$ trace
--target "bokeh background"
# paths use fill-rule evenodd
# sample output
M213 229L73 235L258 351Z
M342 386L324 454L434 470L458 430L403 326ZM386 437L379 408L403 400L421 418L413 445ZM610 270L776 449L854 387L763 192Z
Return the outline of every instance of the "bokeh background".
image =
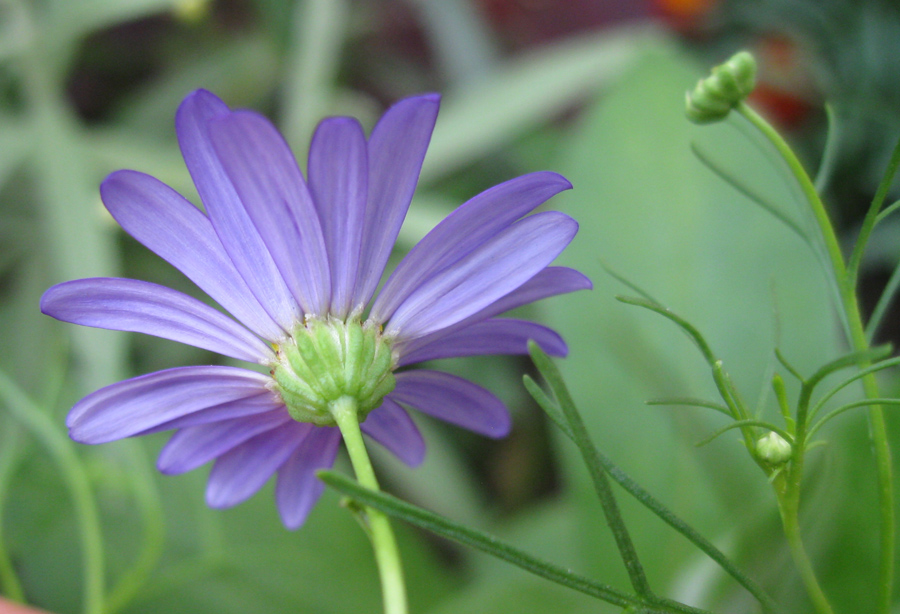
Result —
M810 169L821 167L828 126L824 102L832 104L835 144L826 165L825 195L844 236L852 239L900 130L900 7L889 0L0 0L0 592L60 614L83 612L85 515L96 513L102 533L110 613L377 613L381 605L368 541L334 493L327 493L302 530L288 533L277 518L270 487L231 511L208 510L202 502L206 469L175 477L160 477L152 466L165 434L91 448L66 441L63 417L74 401L102 385L160 368L221 361L216 355L163 340L66 326L39 314L38 298L53 282L119 274L198 293L179 273L120 231L103 209L96 186L112 170L131 167L154 175L199 202L174 140L173 116L180 99L197 87L209 88L233 106L257 108L277 121L302 164L316 121L327 115L354 114L369 128L387 105L405 95L436 90L445 96L420 185L398 244L397 258L451 209L485 188L525 172L547 169L564 173L576 187L548 204L579 219L581 232L560 262L588 273L596 289L530 306L527 315L557 327L571 344L562 368L595 440L621 467L748 569L791 613L810 610L783 543L770 488L733 435L698 449L694 444L725 423L720 416L644 404L657 396L714 396L709 374L697 351L669 322L613 300L627 289L603 271L606 263L682 314L704 332L750 403L771 420L778 414L769 388L776 346L806 374L844 350L830 293L816 256L796 235L710 172L691 153L692 144L802 220L798 196L770 151L737 120L698 129L683 118L683 94L708 68L742 47L756 52L761 66L754 104L786 133ZM486 385L507 401L516 422L511 437L494 443L416 415L430 447L426 463L415 471L374 450L385 490L459 521L477 526L548 560L622 588L628 584L578 454L527 397L520 377L533 369L525 358L497 357L439 365ZM803 520L809 548L830 598L842 612L870 610L876 542L874 472L863 414L849 414L824 431L827 444L812 452ZM414 613L612 613L615 609L409 527L398 525ZM749 596L691 545L621 493L621 504L654 588L674 598L721 612L755 612ZM900 255L897 225L880 226L864 269L864 302L871 307ZM884 325L884 341L899 333L893 315Z

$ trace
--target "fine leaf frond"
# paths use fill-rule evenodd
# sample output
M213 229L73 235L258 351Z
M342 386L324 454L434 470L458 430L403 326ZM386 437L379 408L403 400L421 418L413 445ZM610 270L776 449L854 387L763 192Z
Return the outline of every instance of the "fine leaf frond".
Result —
M712 409L732 418L732 414L726 406L711 401L690 397L669 397L667 398L652 399L646 401L646 405L660 406L664 405L677 406L687 406Z
M715 365L716 359L704 337L697 329L683 318L674 313L669 309L654 301L643 298L618 295L615 299L621 302L641 307L657 313L670 320L680 327L692 340L700 350L708 364L711 366Z
M892 367L900 365L900 356L894 358L878 362L862 370L839 383L826 393L813 407L810 412L810 419L814 418L817 413L824 405L829 400L842 390L854 382L870 374Z
M789 362L779 348L775 348L775 354L777 359L780 364L784 367L801 383L805 384L806 380L793 365Z
M701 447L710 443L723 434L733 429L751 426L761 427L776 433L788 442L792 442L793 438L788 432L768 422L754 419L748 419L746 420L738 420L717 430L706 438L694 445L697 447Z
M878 215L876 219L876 224L880 223L889 216L897 210L900 206L900 199L882 210Z
M797 222L777 206L755 191L748 185L740 180L737 176L731 173L718 164L695 143L691 143L691 149L700 162L720 178L746 197L784 224L794 232L805 242L809 245L809 239L807 235Z
M823 194L827 188L834 170L840 143L841 136L842 136L836 112L831 104L826 104L825 107L827 122L826 141L820 164L814 182L814 187L819 194Z
M806 384L811 388L818 384L822 379L835 372L850 367L855 366L863 362L876 362L884 359L891 355L892 347L888 344L852 352L844 355L820 367L809 379Z
M808 437L812 437L814 433L820 429L826 423L832 419L852 409L871 406L880 406L895 407L900 406L900 399L892 398L871 398L849 403L841 406L833 410L827 414L809 430Z
M613 269L603 261L601 259L600 264L605 272L637 294L647 300L657 304L661 304L655 298L642 288Z
M540 407L544 410L547 415L562 431L570 439L574 441L574 435L570 426L559 407L528 374L523 376L523 384L531 396Z
M867 341L871 343L887 311L900 288L900 262L898 262L882 292L869 320L866 325L865 334Z
M567 587L621 607L632 605L644 605L640 598L622 592L614 588L574 574L560 567L538 559L512 546L502 542L493 536L465 526L386 494L365 488L342 474L329 470L322 470L316 474L324 483L361 504L371 507L403 521L459 543L475 548L519 567L524 570Z

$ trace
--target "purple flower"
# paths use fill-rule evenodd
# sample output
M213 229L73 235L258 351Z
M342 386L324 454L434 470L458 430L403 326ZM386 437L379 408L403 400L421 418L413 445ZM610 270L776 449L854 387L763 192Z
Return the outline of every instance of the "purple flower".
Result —
M564 355L568 349L555 331L531 322L494 316L539 299L590 287L590 281L575 270L548 266L573 238L578 224L560 212L528 213L571 184L549 171L525 175L483 192L455 210L410 251L372 300L412 197L437 114L439 97L429 94L400 101L385 113L367 140L357 120L341 117L325 119L318 127L310 145L308 176L305 181L285 141L267 119L250 111L232 111L214 95L202 89L188 96L177 111L176 128L182 153L206 209L205 214L162 182L130 169L112 173L100 187L105 206L127 232L184 273L235 319L189 296L149 282L108 278L84 279L55 285L42 296L41 311L62 321L109 329L141 332L181 342L267 367L269 373L227 366L192 366L169 369L113 384L86 396L73 407L66 421L72 438L91 445L164 430L178 429L159 455L158 467L163 473L181 474L215 459L205 496L210 507L229 507L248 499L277 471L276 503L286 527L299 527L324 489L314 471L333 465L341 435L322 404L344 394L356 399L363 431L412 467L424 460L424 442L404 405L489 437L503 437L511 427L507 410L496 396L469 381L435 370L402 370L411 363L458 356L526 353L527 340L534 339L550 354Z

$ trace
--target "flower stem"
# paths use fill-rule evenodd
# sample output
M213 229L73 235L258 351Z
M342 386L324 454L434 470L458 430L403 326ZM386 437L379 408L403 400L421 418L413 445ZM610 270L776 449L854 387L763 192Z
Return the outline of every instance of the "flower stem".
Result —
M862 252L887 190L887 181L883 183L867 218L867 223L852 254L849 267L844 259L837 236L823 203L813 183L794 153L776 130L746 104L741 103L736 109L773 144L788 166L798 182L816 221L831 265L831 273L838 289L848 340L855 351L867 350L869 346L856 292L857 270ZM880 570L878 586L878 613L887 614L891 607L894 570L895 515L893 505L893 486L891 454L883 408L877 405L871 407L868 415L876 467L880 518ZM870 373L862 381L866 397L872 399L880 396L875 375ZM893 174L900 163L900 144L890 163L889 174ZM794 487L798 489L800 476L798 470ZM869 366L868 361L861 361L860 368ZM785 523L786 534L790 527ZM799 532L794 537L799 540Z
M388 519L383 513L370 507L365 507L365 515L368 521L369 533L381 579L384 609L385 614L406 614L408 609L401 561L396 541ZM379 491L379 486L362 438L358 417L356 402L353 398L345 396L331 403L330 410L342 434L355 473L360 484L372 490Z

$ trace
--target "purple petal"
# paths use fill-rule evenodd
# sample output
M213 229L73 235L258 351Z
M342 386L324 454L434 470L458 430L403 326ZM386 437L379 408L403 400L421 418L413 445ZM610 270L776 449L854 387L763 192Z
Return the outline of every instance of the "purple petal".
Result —
M66 419L71 438L82 443L97 444L112 441L137 434L169 421L207 408L261 394L270 380L268 376L244 369L222 366L188 366L161 371L137 377L107 386L85 397L74 406Z
M486 389L464 379L446 373L426 370L415 370L396 374L396 389L387 397L394 401L406 404L434 417L489 437L496 438L507 436L511 427L510 416L502 401Z
M144 333L172 340L251 362L263 362L274 357L272 350L252 333L220 312L189 296L166 287L138 280L111 278L91 278L71 281L56 285L45 292L41 299L41 311L57 319L71 323L107 329Z
M425 335L449 326L477 312L522 285L550 263L569 243L577 231L577 223L568 216L557 212L543 212L524 218L498 234L493 240L480 247L452 266L439 273L417 288L396 311L386 327L385 334L401 341Z
M200 410L160 424L137 434L145 435L169 430L187 428L242 417L247 417L285 409L284 403L278 394L267 390L261 394L251 397L236 400Z
M275 341L285 335L283 329L270 318L238 272L225 250L209 219L193 205L172 189L150 176L133 171L124 170L111 173L101 185L100 190L103 201L109 211L126 232L181 271L202 290L249 328L264 338Z
M292 420L283 425L249 439L218 458L210 473L206 493L207 504L214 508L227 508L241 503L256 493L303 442L303 441L316 427L307 423L300 423Z
M301 444L279 470L276 488L276 501L284 525L289 529L299 528L305 521L309 513L324 491L324 484L315 476L318 470L332 468L341 441L340 432L337 428L320 427L314 428Z
M286 331L291 331L297 322L302 320L301 311L259 234L254 226L215 152L208 133L208 122L231 114L228 107L209 91L199 90L186 97L176 113L176 130L183 156L214 228L231 260L260 303L274 320Z
M238 111L208 123L209 134L220 161L287 285L307 315L327 316L331 292L329 263L318 217L310 195L290 148L276 129L265 117L251 111Z
M456 209L423 238L400 263L383 287L372 308L371 317L380 322L386 322L402 302L420 285L431 276L456 262L495 236L499 232L561 191L571 188L571 184L562 176L549 172L539 172L513 179L483 192Z
M564 267L547 267L521 286L481 310L453 325L425 336L407 340L394 346L401 356L408 355L454 332L461 330L475 323L527 304L549 297L584 289L589 289L593 286L588 278L576 270Z
M504 354L528 354L528 340L534 339L544 351L553 356L566 356L567 346L561 337L550 328L531 322L513 319L490 319L485 321L476 323L437 339L408 354L401 354L399 366L430 360L468 356Z
M353 310L361 311L371 298L380 280L412 198L437 116L439 101L439 95L430 94L402 100L387 110L373 130L368 145L369 173L367 204L361 249L359 277L353 298Z
M426 450L424 440L418 428L403 408L389 398L385 398L382 405L371 412L361 426L364 432L391 452L403 462L412 467L417 467L423 462Z
M363 217L365 213L368 175L368 163L365 136L358 122L351 118L329 118L320 123L312 139L309 154L309 184L321 224L331 268L331 282L332 292L330 312L343 319L351 312L353 292L357 277L363 229Z
M162 472L168 474L180 474L194 469L225 453L253 437L284 425L292 419L285 409L279 409L266 414L241 417L182 429L173 435L161 451L157 463L157 468Z

